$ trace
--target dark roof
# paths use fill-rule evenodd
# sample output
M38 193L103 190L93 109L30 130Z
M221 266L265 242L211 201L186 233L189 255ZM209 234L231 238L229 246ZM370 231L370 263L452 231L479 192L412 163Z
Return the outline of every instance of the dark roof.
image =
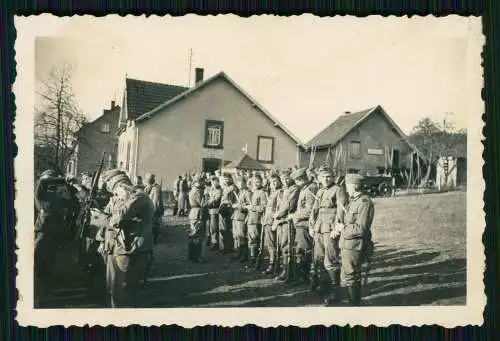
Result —
M307 144L309 147L314 146L321 147L319 146L333 145L335 144L350 131L360 122L364 119L373 111L378 107L376 107L353 113L347 113L343 114L327 127L308 142Z
M136 79L126 78L126 87L127 107L128 119L134 119L148 112L162 104L177 96L188 89L187 87L138 80Z
M241 157L227 165L223 167L226 168L245 169L250 170L266 170L266 167L254 159L252 158L247 154L243 154Z

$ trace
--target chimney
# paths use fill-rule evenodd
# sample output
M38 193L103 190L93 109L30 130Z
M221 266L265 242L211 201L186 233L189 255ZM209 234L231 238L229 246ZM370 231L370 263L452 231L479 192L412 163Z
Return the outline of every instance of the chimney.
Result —
M195 85L199 84L198 83L203 81L204 75L204 69L202 68L196 68L195 71Z
M113 99L113 101L111 101L111 109L114 109L116 105L116 103Z
M351 112L349 111L344 111L345 116L346 115L351 114Z

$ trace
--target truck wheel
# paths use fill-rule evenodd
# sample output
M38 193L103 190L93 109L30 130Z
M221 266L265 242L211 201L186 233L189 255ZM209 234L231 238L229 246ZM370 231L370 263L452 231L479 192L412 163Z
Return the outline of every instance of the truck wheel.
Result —
M390 186L386 183L382 183L379 185L379 189L378 189L380 196L387 197L391 196L392 195L391 186Z

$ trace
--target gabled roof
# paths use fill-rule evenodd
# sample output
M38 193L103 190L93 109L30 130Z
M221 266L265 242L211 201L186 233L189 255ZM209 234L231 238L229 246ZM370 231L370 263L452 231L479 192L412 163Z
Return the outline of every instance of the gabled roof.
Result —
M307 143L307 148L311 148L313 146L320 149L335 145L350 132L368 118L368 117L377 112L381 114L389 123L400 136L420 158L426 160L427 158L419 151L415 145L411 143L406 135L379 104L375 107L354 113L344 114L342 115L329 126L322 131Z
M225 166L223 168L234 169L259 170L266 170L267 168L257 161L245 153L236 160L232 162Z
M126 78L126 87L127 111L128 115L127 119L132 120L150 111L156 107L175 97L189 88L181 86L172 85L139 80L130 78Z
M363 121L367 117L373 112L374 112L377 107L367 109L359 112L344 114L339 117L332 123L324 129L307 143L307 146L310 147L314 146L319 147L334 145L338 142L353 129Z
M272 121L275 127L279 128L293 140L299 147L305 148L305 146L302 142L263 107L244 90L231 79L228 75L222 71L204 81L203 81L172 98L163 102L155 107L150 109L150 111L144 113L136 119L138 123L143 120L148 119L158 112L177 102L186 97L190 94L202 88L217 79L222 78L229 82L234 87L256 107L262 113L270 120Z

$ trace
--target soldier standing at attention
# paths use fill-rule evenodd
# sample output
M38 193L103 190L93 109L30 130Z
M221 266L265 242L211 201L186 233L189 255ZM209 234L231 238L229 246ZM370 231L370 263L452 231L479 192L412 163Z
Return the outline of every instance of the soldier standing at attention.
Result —
M211 187L209 193L209 200L207 206L209 210L210 222L209 226L211 239L211 245L210 250L214 251L219 249L219 212L218 208L220 207L222 194L222 189L220 185L219 179L216 175L211 178Z
M146 184L144 188L144 191L149 197L153 203L155 209L155 213L153 219L153 240L155 244L158 237L161 224L161 220L164 214L164 210L162 194L162 190L155 180L155 174L147 173L145 177Z
M263 224L265 236L265 243L267 247L269 255L269 266L264 272L264 274L270 274L274 273L276 258L277 247L276 242L276 226L274 223L273 215L276 213L283 195L282 185L278 174L272 174L269 181L271 191L267 201L265 213L263 220Z
M111 250L107 249L107 281L111 299L110 303L112 308L137 307L137 298L140 281L146 272L150 260L153 247L152 222L155 211L152 201L144 192L136 190L125 173L115 170L110 170L105 174L106 188L117 197L109 222L109 228L114 240L111 245Z
M291 274L288 273L287 265L290 261L289 250L294 241L293 230L291 236L289 232L289 218L291 218L297 207L297 203L299 194L299 187L295 185L291 177L291 171L288 169L284 169L281 175L281 180L284 187L283 199L280 202L279 207L273 218L277 220L277 231L281 252L283 256L282 265L282 271L276 279L282 281L286 280Z
M302 280L307 281L309 275L309 271L312 261L312 242L311 237L309 234L309 221L315 201L315 197L317 189L315 184L309 181L306 172L306 168L300 168L291 175L295 183L300 189L296 210L293 214L293 222L295 230L295 244L296 249L295 254L295 267L297 271L297 280Z
M247 186L247 181L243 176L236 179L236 184L238 188L237 202L233 204L233 209L234 209L232 217L233 223L233 236L235 243L235 248L238 248L238 254L232 260L240 260L241 263L248 261L248 238L247 223L248 207L251 203L251 193Z
M189 196L190 211L189 215L190 229L188 239L188 260L195 262L203 262L205 253L203 249L204 245L204 239L206 234L205 225L208 216L207 207L207 202L205 198L204 191L205 187L203 178L199 175L195 175L192 179L192 187Z
M321 183L321 187L316 196L316 200L310 222L310 233L313 237L315 242L314 259L311 270L312 275L311 282L311 289L315 290L319 284L322 290L329 288L330 291L325 299L325 304L329 305L337 299L337 292L340 285L340 260L339 237L332 238L331 233L335 228L335 223L343 221L344 211L347 201L347 195L343 186L335 185L333 172L327 167L322 167L319 172L319 179ZM328 275L324 274L325 270Z
M188 207L188 195L189 191L188 176L186 173L181 179L179 186L178 207L178 215L179 217L184 216L186 216Z
M232 224L233 204L237 203L238 188L233 184L233 180L231 174L225 172L223 176L224 181L221 200L221 204L219 208L219 237L220 235L219 246L223 255L233 251L234 247L234 240L232 236L232 231L233 227Z
M363 176L356 174L347 174L345 178L346 189L350 197L350 201L347 207L343 223L336 224L335 231L332 232L332 237L340 236L339 247L340 245L342 262L341 269L341 278L343 287L347 288L349 305L358 306L361 304L361 276L362 264L370 258L373 251L373 246L371 230L374 214L374 206L372 201L368 195L362 193L362 186Z
M260 175L256 174L252 180L253 187L251 197L251 202L248 206L248 219L247 223L248 229L248 242L251 262L255 263L257 255L257 251L260 246L260 238L262 231L262 220L267 203L267 195L262 188L262 179Z

